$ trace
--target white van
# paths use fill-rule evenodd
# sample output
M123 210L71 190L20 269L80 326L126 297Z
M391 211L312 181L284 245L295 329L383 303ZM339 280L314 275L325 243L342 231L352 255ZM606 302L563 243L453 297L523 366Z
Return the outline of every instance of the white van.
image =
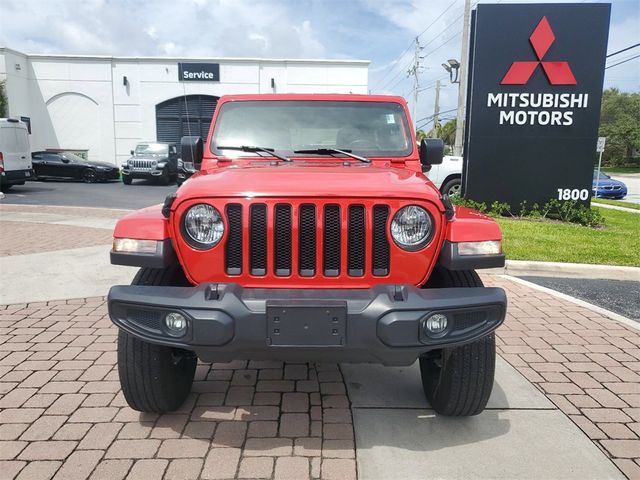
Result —
M27 126L22 122L16 119L8 118L9 119L2 118L0 121L0 189L3 193L14 185L22 185L33 176L30 147Z

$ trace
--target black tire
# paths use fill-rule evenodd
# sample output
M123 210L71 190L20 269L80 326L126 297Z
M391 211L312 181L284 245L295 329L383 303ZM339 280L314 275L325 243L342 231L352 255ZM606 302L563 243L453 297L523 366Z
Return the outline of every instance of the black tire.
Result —
M123 184L126 185L131 185L132 183L132 178L129 176L124 176L123 174L122 178Z
M2 183L4 184L0 184L0 191L2 192L6 192L10 190L13 185L14 184L6 184Z
M82 171L82 175L81 176L82 180L86 183L93 183L97 182L98 178L97 173L93 168L86 168L86 169Z
M493 333L469 344L430 352L419 359L423 389L429 403L437 413L447 416L470 416L480 414L484 409L489 399L494 381L496 349L495 336ZM434 271L426 287L431 288L464 287L483 287L482 282L475 271L451 271L437 267Z
M442 185L441 189L441 193L449 195L450 197L453 196L460 195L461 183L461 177L456 177L449 180L444 184Z
M182 405L191 390L198 358L191 352L170 347L151 344L138 339L121 329L118 336L118 369L121 386L125 399L131 408L138 411L156 413L162 413L174 411ZM131 284L137 285L168 286L183 286L189 284L180 268L171 267L164 269L141 268Z
M162 185L169 185L171 181L171 176L167 168L164 168L162 174L159 178L159 183Z

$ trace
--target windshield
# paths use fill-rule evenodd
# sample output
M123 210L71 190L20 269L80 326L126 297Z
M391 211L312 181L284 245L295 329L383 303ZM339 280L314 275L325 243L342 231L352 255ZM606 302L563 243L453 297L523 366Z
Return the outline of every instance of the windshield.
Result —
M83 162L87 161L85 159L75 154L68 152L66 152L61 154L62 157L67 159L71 162L74 163Z
M160 155L166 156L168 152L168 144L147 143L149 144L137 144L135 151L135 156Z
M364 156L404 157L412 152L411 137L404 109L400 104L383 102L309 101L240 101L224 103L219 111L210 149L215 154L231 158L243 156L254 156L259 154L241 151L217 150L217 146L256 146L270 148L286 156L301 156L293 151L326 148L335 148L352 152ZM310 153L303 156L315 156Z
M601 170L599 180L601 180L610 179L611 177L607 175L603 172ZM598 172L596 169L594 172L593 178L594 180L598 180Z

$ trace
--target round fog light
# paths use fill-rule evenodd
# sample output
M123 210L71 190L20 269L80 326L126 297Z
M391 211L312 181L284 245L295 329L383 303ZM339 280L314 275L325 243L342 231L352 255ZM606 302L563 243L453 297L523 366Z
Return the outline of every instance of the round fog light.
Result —
M427 318L424 322L424 329L426 334L439 334L443 332L447 327L448 321L446 315L438 313L436 313Z
M187 326L187 321L185 317L179 313L172 312L167 314L164 320L165 325L167 329L170 334L178 336L182 335L186 332Z

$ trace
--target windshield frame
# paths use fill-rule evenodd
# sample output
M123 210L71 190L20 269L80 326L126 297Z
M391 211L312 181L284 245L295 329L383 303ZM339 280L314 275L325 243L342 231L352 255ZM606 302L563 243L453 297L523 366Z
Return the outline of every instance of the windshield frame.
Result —
M136 145L134 152L134 156L144 156L148 155L155 156L169 156L169 144L164 143L160 142L141 142ZM164 147L164 151L156 153L152 152L142 153L143 152L138 153L138 148L143 145L148 147L152 145L158 145Z
M414 155L418 151L413 141L412 123L410 123L406 106L401 101L376 98L375 100L351 98L347 99L331 98L270 98L266 99L253 97L247 98L228 100L220 103L214 115L214 123L211 130L208 152L219 158L224 158L229 160L270 158L269 154L261 154L239 151L235 151L233 155L229 155L228 151L216 149L217 138L225 109L243 103L259 104L281 102L281 103L302 104L320 103L325 104L351 104L355 106L363 103L362 108L372 106L383 106L388 104L394 107L398 114L400 134L407 138L407 145L404 150L369 150L335 146L327 146L320 144L305 145L304 148L293 145L291 149L276 149L277 153L283 154L292 159L308 159L319 160L344 159L350 157L339 153L332 155L308 153L302 154L293 152L293 150L319 148L339 148L367 158L376 159L386 159L403 160ZM273 148L273 145L258 145L262 147ZM228 141L220 145L229 146Z

